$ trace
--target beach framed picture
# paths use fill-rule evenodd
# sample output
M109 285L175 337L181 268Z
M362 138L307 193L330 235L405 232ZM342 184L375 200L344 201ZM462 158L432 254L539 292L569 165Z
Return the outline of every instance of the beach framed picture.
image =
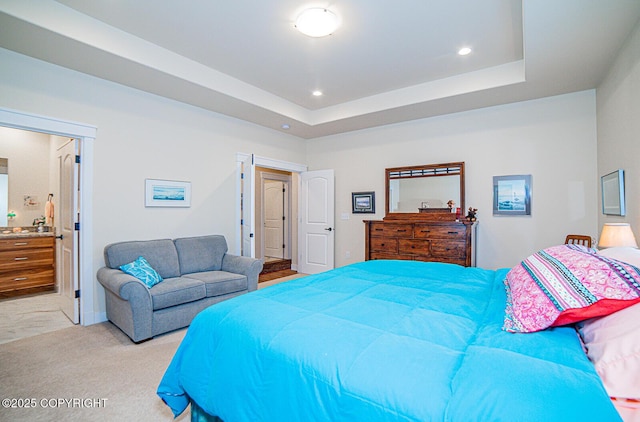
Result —
M508 176L493 176L493 215L531 215L531 175L512 175Z
M191 182L153 179L145 179L145 207L191 207Z

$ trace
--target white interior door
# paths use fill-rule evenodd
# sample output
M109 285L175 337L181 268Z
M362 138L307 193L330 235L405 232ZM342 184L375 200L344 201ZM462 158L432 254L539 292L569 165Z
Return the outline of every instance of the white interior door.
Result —
M285 237L284 222L285 224L285 185L282 181L268 180L264 180L263 202L264 210L264 258L273 258L284 259Z
M298 247L300 257L298 271L307 274L313 274L329 270L334 268L334 209L335 205L334 190L334 170L328 170L301 172L300 210L299 243Z
M56 228L61 237L58 241L57 246L58 251L57 268L61 299L61 309L74 324L79 324L80 302L76 294L79 290L77 258L78 254L78 233L75 229L78 213L78 194L79 190L78 177L79 164L76 163L77 147L77 140L73 139L58 149L57 157L59 165L60 184L59 191L59 202L60 210L58 219L59 223Z
M242 256L255 257L255 236L254 232L255 222L255 168L254 155L250 154L242 161L241 192L241 208L242 217L241 232L242 242Z

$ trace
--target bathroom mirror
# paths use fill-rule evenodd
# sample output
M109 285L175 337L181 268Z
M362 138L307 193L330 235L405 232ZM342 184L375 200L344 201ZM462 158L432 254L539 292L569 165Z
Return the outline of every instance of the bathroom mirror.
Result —
M454 162L452 163L434 164L406 167L389 168L385 169L386 177L386 190L385 207L387 216L394 215L406 215L425 216L424 214L442 213L453 212L448 202L453 200L453 211L459 207L463 213L465 200L464 189L464 162Z
M7 214L8 214L8 158L0 158L0 226L4 227L8 226Z

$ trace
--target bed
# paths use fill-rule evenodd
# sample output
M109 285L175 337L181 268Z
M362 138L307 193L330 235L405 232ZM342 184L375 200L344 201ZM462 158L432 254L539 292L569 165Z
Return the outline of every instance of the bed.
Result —
M194 319L156 391L177 417L191 404L192 420L255 421L339 421L343 420L394 421L617 421L621 420L573 325L544 328L536 332L518 333L506 331L505 305L513 305L505 292L508 269L491 270L440 263L377 260L358 263L262 289L209 307Z

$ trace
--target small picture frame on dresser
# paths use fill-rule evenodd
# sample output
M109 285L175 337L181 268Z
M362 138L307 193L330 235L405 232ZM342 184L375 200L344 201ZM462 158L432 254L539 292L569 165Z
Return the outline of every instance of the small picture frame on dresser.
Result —
M375 214L375 192L352 192L352 213L365 213Z

